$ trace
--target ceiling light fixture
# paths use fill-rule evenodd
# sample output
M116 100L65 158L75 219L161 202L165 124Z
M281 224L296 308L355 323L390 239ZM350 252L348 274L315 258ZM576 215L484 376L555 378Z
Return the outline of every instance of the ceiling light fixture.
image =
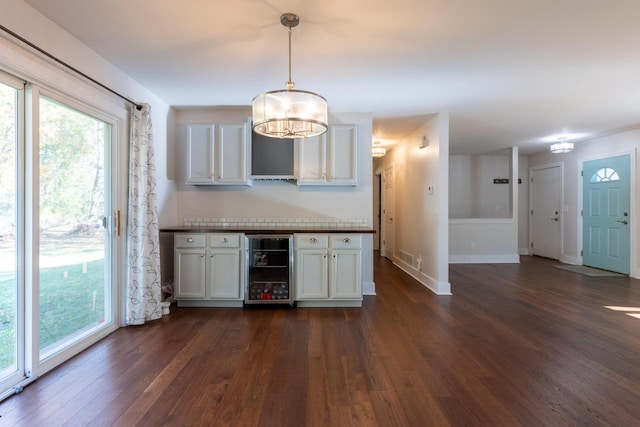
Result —
M551 153L557 154L566 153L573 151L574 147L574 143L572 142L568 142L565 137L559 137L558 140L559 142L551 145L550 148Z
M380 141L375 141L374 143L374 147L372 147L372 157L381 157L385 156L387 151L386 148L380 146Z
M326 132L328 125L327 102L325 98L313 92L294 89L294 83L291 78L291 40L292 28L299 24L299 17L291 12L281 15L280 21L282 25L288 28L289 44L289 79L286 85L286 89L266 92L257 95L252 102L253 129L256 133L270 137L285 138L305 138L320 135Z

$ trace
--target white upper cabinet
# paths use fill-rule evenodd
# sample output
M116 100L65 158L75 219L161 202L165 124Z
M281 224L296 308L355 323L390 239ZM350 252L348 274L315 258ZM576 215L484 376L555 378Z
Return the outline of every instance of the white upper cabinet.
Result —
M218 142L217 146L218 152L217 173L218 171L217 182L221 184L240 184L245 185L248 183L247 164L247 158L248 124L222 124L218 126Z
M298 185L357 185L357 125L330 125L327 133L320 136L298 140Z
M247 163L248 125L244 124L222 124L218 125L208 124L192 124L188 125L186 183L194 185L248 185Z
M328 150L329 166L328 170L329 174L329 182L335 185L357 185L357 126L353 125L334 125L329 128L329 146Z
M214 184L214 125L207 125L196 124L188 126L187 150L186 181L187 184L200 185Z

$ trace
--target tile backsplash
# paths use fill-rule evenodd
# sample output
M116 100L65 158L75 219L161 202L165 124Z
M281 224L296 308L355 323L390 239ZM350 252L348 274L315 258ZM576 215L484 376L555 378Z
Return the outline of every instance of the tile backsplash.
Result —
M311 229L316 228L325 228L348 229L367 228L367 222L363 219L346 219L324 218L238 218L207 218L197 217L195 218L184 218L183 222L183 226L188 227L203 227L218 228L231 227L254 228L280 228L284 229L291 228L302 229L307 228Z

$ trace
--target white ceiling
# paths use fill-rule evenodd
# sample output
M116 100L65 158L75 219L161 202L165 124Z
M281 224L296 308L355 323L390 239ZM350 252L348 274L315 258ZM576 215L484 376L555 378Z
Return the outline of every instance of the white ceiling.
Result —
M640 126L640 0L185 0L118 0L98 1L76 0L25 0L30 4L173 106L220 105L249 105L253 96L264 91L284 88L287 77L287 29L278 22L281 13L292 12L300 15L301 24L293 30L293 78L297 89L317 91L328 99L330 112L372 112L374 119L374 139L397 139L407 135L435 112L449 111L451 154L492 152L516 145L525 153L546 150L550 142L562 133L582 135L583 139Z

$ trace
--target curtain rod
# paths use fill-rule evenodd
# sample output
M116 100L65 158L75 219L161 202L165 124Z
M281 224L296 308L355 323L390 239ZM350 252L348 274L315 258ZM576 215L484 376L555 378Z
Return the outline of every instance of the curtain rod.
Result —
M3 25L0 24L0 29L1 29L15 38L22 42L63 66L71 70L86 79L115 95L135 106L137 110L141 110L142 106L96 80L74 67L51 54L45 50L9 29Z

